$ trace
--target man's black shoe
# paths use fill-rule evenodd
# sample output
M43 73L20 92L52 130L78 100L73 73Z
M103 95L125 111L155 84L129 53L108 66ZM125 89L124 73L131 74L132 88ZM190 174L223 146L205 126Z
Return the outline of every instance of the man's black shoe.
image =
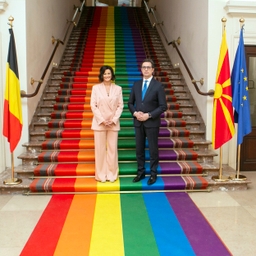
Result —
M151 185L155 183L157 179L157 176L155 175L151 175L147 183L149 185Z
M145 178L145 173L141 174L140 175L138 174L133 180L134 184L136 182L138 182L143 179Z

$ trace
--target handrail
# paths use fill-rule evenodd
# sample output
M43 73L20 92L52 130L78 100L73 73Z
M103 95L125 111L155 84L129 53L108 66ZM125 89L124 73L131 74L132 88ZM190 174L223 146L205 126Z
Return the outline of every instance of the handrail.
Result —
M192 75L184 59L177 46L176 41L171 41L173 42L169 42L168 45L172 44L173 46L176 50L179 56L182 61L185 68L191 80L191 81L195 87L195 88L198 93L199 94L205 96L213 96L214 94L214 90L210 90L207 92L206 93L201 91L198 86L197 83L198 81L195 80ZM201 80L199 81L202 86L203 83L203 79L199 79ZM179 39L178 40L179 42Z
M176 50L179 56L182 61L187 72L191 80L191 81L195 88L198 93L199 94L205 96L211 96L211 98L214 94L214 90L210 90L207 92L206 93L201 91L198 86L196 82L200 82L201 86L203 83L203 78L202 78L198 81L197 81L193 78L192 74L185 61L183 57L176 44L176 41L173 41L169 42L161 26L159 26L160 30L167 44L170 45L172 44L173 46ZM162 23L159 23L154 11L155 9L156 11L156 7L153 8L148 6L147 1L148 0L143 0L145 6L148 14L152 13L153 16L156 23L153 23L153 27L157 26L155 25L163 25L163 21ZM179 37L177 41L179 45L180 43L180 39Z
M23 91L21 91L21 97L24 98L31 98L37 95L43 82L43 80L48 71L56 51L60 43L63 45L64 45L65 41L69 31L71 24L73 24L73 26L76 26L75 20L78 12L82 12L86 0L80 0L81 2L81 6L79 7L74 6L76 10L71 21L66 21L70 23L69 24L67 29L63 40L56 39L52 38L53 45L57 40L57 44L55 46L53 51L45 68L40 80L39 80L36 88L34 92L30 94L27 94ZM33 79L30 80L34 81Z

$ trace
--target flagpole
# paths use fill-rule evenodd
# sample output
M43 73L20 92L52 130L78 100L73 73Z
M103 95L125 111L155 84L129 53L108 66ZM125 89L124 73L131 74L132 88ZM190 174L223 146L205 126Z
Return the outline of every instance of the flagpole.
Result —
M222 148L221 146L219 151L220 151L219 167L219 175L212 176L212 179L217 182L222 182L229 181L229 178L225 176L222 175L223 168L222 165L222 160L223 156L222 152Z
M237 151L237 160L236 169L236 173L235 177L229 177L234 181L243 181L247 180L247 177L244 175L240 175L240 170L241 154L241 144L238 144ZM243 25L243 24L245 21L244 17L239 19L240 25L240 29L242 29ZM238 132L239 127L237 124L237 134Z
M231 177L232 180L235 181L243 181L247 179L248 178L244 175L240 175L240 160L241 148L241 144L239 144L237 150L237 162L236 175L235 177Z
M6 185L16 185L21 183L22 181L21 179L17 178L14 177L14 157L12 149L11 152L11 178L3 181L3 184ZM11 31L13 26L12 24L14 20L14 19L11 15L8 19L9 23L8 22L8 26L9 24ZM8 58L8 62L9 60L10 50L14 50L12 49L10 49L10 45L9 43ZM15 58L16 56L16 48L15 50ZM6 136L5 132L4 131L4 136ZM10 144L9 138L8 136L8 140ZM14 44L15 46L15 41L13 42ZM10 37L10 41L11 43L11 39ZM16 59L15 60L16 62ZM9 101L9 98L8 99ZM9 134L8 135L9 137Z
M11 155L11 179L8 179L2 182L6 185L16 185L21 183L22 181L22 180L18 178L14 178L14 157L12 152Z
M222 24L222 39L220 53L220 57L222 52L227 55L226 61L224 67L223 65L224 61L220 58L219 57L218 67L221 70L217 74L215 89L214 96L216 100L215 106L213 107L217 109L218 103L218 102L222 95L222 90L218 89L223 86L223 80L228 81L229 81L230 77L230 75L224 79L223 76L220 80L222 70L224 69L228 70L224 73L230 73L229 70L229 66L228 49L226 43L226 38L225 29L227 20L224 16L221 20ZM214 149L216 149L216 135L218 135L218 139L219 155L220 155L219 160L219 175L212 176L212 180L216 181L217 182L224 182L229 181L229 177L223 176L223 165L222 167L223 159L223 152L222 145L230 138L222 137L219 136L221 131L219 129L217 132L217 126L215 122L214 131ZM228 107L230 112L232 112L232 107L231 102ZM217 110L214 111L216 111L214 115L216 115ZM216 117L214 119L216 123ZM224 128L228 129L230 128L226 127ZM220 64L221 61L221 66Z

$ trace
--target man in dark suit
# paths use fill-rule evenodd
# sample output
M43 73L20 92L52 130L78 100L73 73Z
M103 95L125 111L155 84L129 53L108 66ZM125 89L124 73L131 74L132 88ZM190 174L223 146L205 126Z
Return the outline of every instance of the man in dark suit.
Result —
M147 137L150 156L150 172L151 174L147 184L151 185L155 183L157 178L157 169L159 160L158 145L158 139L160 123L160 116L167 108L166 97L163 85L158 81L153 78L154 66L154 62L150 59L146 59L142 62L141 71L143 75L143 79L139 81L134 82L130 95L128 103L128 107L134 118L134 122L136 143L136 153L138 166L137 175L133 180L133 182L137 182L145 178L145 142Z

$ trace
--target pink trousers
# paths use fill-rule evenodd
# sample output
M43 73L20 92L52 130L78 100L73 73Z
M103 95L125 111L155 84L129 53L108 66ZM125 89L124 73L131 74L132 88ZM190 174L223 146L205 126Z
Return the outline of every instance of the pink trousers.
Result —
M112 182L116 180L118 175L118 154L117 149L118 131L107 130L105 131L94 131L95 156L95 179L99 181L106 182L104 181L108 180Z

